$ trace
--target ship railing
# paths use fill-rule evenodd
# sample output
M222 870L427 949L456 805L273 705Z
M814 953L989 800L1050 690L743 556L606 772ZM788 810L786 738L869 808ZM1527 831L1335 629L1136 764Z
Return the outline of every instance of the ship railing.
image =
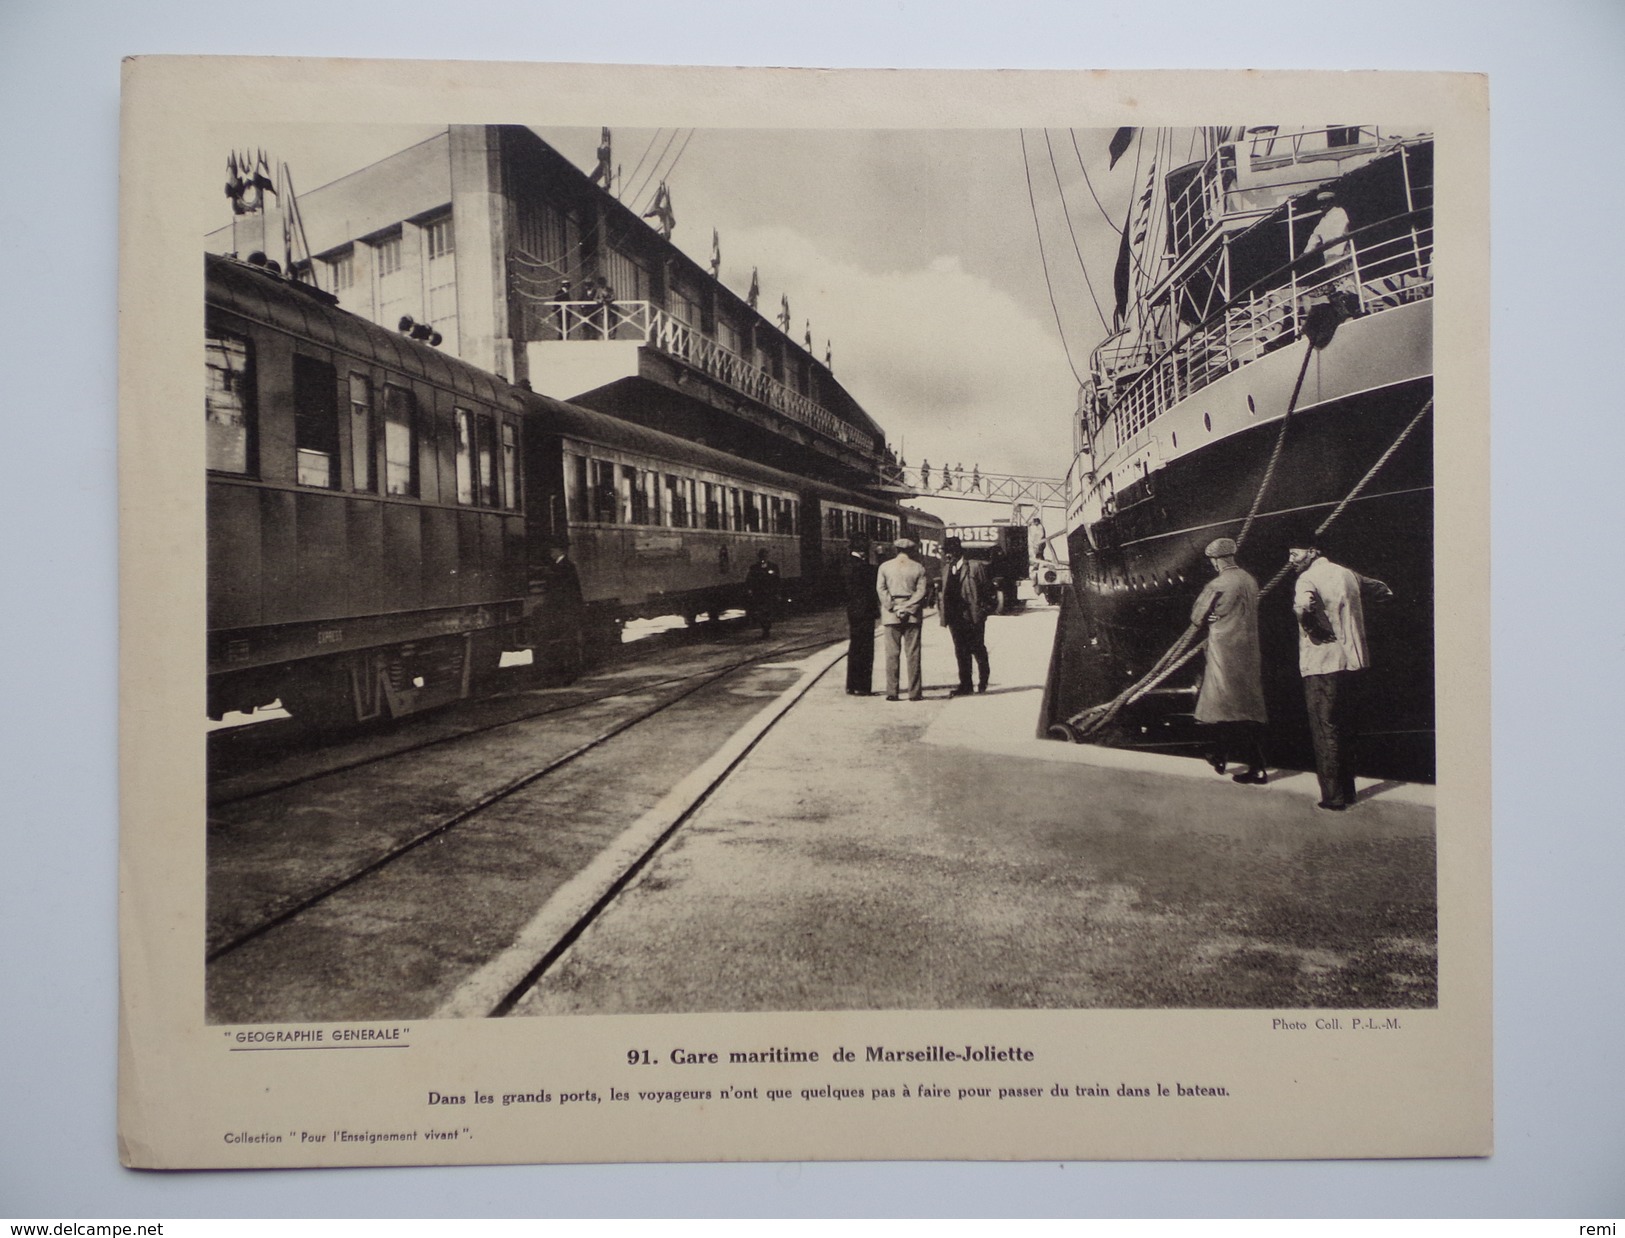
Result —
M831 438L848 444L857 440L854 429L815 400L789 386L673 314L644 301L557 301L546 304L544 340L583 342L630 342L652 347L744 395Z
M1321 265L1308 270L1302 257L1257 281L1230 302L1221 313L1188 330L1157 356L1143 355L1144 372L1128 380L1112 410L1117 445L1127 444L1164 410L1238 368L1294 341L1311 305L1336 293L1350 297L1361 315L1379 312L1432 296L1432 226L1411 226L1394 235L1395 220L1387 220L1335 239L1323 252Z

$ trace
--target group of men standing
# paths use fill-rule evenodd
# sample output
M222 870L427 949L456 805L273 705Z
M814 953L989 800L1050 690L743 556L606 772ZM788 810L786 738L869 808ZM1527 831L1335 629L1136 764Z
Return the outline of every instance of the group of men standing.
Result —
M924 567L913 556L915 544L903 537L893 542L894 556L877 567L869 561L870 539L862 534L851 537L845 573L849 636L846 691L850 695L872 695L875 623L880 622L886 646L886 700L923 700L920 655L921 629L932 585ZM985 622L997 603L987 564L966 559L960 539L951 537L944 539L944 567L938 602L939 619L953 637L958 673L954 696L986 691L991 668L985 641ZM978 677L973 687L973 663Z
M1320 788L1319 810L1343 811L1356 801L1350 746L1350 710L1359 674L1370 662L1363 605L1366 599L1385 600L1393 596L1388 586L1330 561L1312 536L1289 548L1288 561L1297 576L1292 605L1299 631L1299 660ZM1232 776L1237 783L1261 784L1267 781L1261 734L1266 719L1258 631L1259 585L1254 577L1236 564L1237 543L1228 537L1211 541L1204 550L1216 574L1201 591L1190 615L1193 626L1206 629L1206 665L1195 711L1196 721L1213 727L1216 738L1208 761L1222 774L1230 761L1245 761L1245 768Z

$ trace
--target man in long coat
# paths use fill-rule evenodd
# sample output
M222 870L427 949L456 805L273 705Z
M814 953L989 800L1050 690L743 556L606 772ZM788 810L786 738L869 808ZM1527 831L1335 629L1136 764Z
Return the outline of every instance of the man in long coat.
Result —
M959 681L952 695L968 695L973 691L971 673L973 659L978 672L977 691L986 692L990 674L989 657L985 642L985 627L988 614L996 607L996 594L987 562L968 560L964 555L961 538L949 536L943 542L944 565L939 612L942 625L948 627L953 641Z
M860 532L849 539L849 553L844 563L843 574L849 631L846 689L848 695L867 696L872 694L872 685L876 622L880 614L877 586L877 567L869 561L870 539Z
M768 549L758 549L757 559L748 570L745 583L750 620L758 626L763 639L770 637L773 624L778 616L782 601L782 582L777 565L770 560Z
M905 680L909 701L924 699L920 665L921 622L928 588L928 577L923 567L909 556L915 544L908 538L898 538L893 544L897 555L880 566L877 576L877 596L886 642L887 701L899 701L901 659L907 662Z
M1359 673L1371 663L1365 630L1364 601L1392 599L1393 592L1385 583L1354 572L1327 559L1312 537L1289 549L1289 563L1298 574L1292 605L1300 627L1299 666L1303 680L1321 794L1318 809L1341 812L1356 801L1351 746L1351 698L1359 680Z
M1216 574L1201 590L1191 612L1191 624L1206 628L1206 663L1195 712L1197 722L1215 727L1215 743L1209 761L1222 774L1229 759L1246 759L1246 769L1233 775L1234 782L1259 785L1268 781L1262 747L1262 729L1267 717L1262 686L1258 623L1259 585L1254 577L1236 564L1237 544L1228 537L1209 542L1204 551Z

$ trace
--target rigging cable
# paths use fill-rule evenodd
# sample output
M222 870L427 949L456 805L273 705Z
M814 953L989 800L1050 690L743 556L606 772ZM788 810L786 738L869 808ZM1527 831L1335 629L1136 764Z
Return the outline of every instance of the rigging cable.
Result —
M1070 213L1056 163L1048 131L1046 128L1044 134L1049 157L1069 235L1089 292L1105 335L1109 336L1111 331L1094 290L1077 238L1070 219Z
M1128 219L1120 227L1107 211L1094 189L1083 157L1077 142L1075 131L1068 129L1075 155L1089 192L1107 225L1120 237L1128 225ZM1130 246L1130 258L1135 267L1141 271L1142 275L1146 274L1138 251ZM1130 202L1133 202L1131 189Z
M646 147L637 164L632 171L630 179L635 179L642 167L659 136L664 128L657 128ZM626 182L622 180L622 192ZM622 196L618 193L617 197Z
M1029 201L1032 212L1045 282L1060 338L1069 368L1081 388L1086 382L1078 372L1072 357L1060 316L1048 270L1031 178L1026 146L1024 130L1019 130Z
M651 180L674 140L678 131L674 128L665 145L650 168L650 170L628 196L634 204L637 201Z

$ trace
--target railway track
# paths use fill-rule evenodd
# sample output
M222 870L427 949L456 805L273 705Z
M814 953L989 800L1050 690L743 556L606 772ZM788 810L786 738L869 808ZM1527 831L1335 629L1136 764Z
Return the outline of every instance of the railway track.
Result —
M468 725L415 719L416 728L410 734L391 736L380 750L356 752L353 747L342 748L336 758L317 751L314 767L288 776L261 781L255 777L260 771L251 766L210 780L207 803L211 810L283 792L291 788L541 718L578 711L602 703L674 685L702 680L717 673L740 669L830 644L832 637L769 648L724 664L640 681L610 690L551 702L541 707ZM518 696L488 698L476 703L488 707L494 702L519 700ZM424 727L432 729L430 734L421 734ZM230 731L215 734L230 737Z
M715 758L718 736L734 735L737 715L784 691L787 671L770 664L835 642L823 640L782 642L745 657L433 738L239 796L228 807L244 828L216 830L210 838L210 919L206 946L212 1018L223 1021L420 1016L441 1002L456 973L483 973L497 954L505 988L481 1014L511 1005L530 982L523 977L548 964L631 876L670 830L646 839L648 812L666 799L671 785ZM503 775L456 802L432 803L412 820L399 820L396 807L416 808L414 785L372 801L373 791L430 750ZM406 996L379 978L424 951L441 952L432 923L449 907L466 907L482 928L445 959L431 959L421 997ZM540 903L571 908L555 939L541 947L519 930L532 921ZM511 753L536 743L538 725L557 732L564 714L578 727L518 770L504 765ZM374 811L349 820L350 809L321 804L319 794L341 788L351 802L374 801ZM514 869L503 889L493 894L479 872L496 862ZM552 896L588 872L594 895L583 903L578 890L560 901ZM378 939L394 933L413 939L398 958ZM625 854L627 826L636 823L635 853ZM268 991L268 978L291 991L285 1001ZM517 932L528 955L517 962L512 953ZM710 720L727 705L729 727ZM497 758L483 749L496 741L506 745ZM350 1000L354 988L380 991ZM649 692L655 699L624 707Z

